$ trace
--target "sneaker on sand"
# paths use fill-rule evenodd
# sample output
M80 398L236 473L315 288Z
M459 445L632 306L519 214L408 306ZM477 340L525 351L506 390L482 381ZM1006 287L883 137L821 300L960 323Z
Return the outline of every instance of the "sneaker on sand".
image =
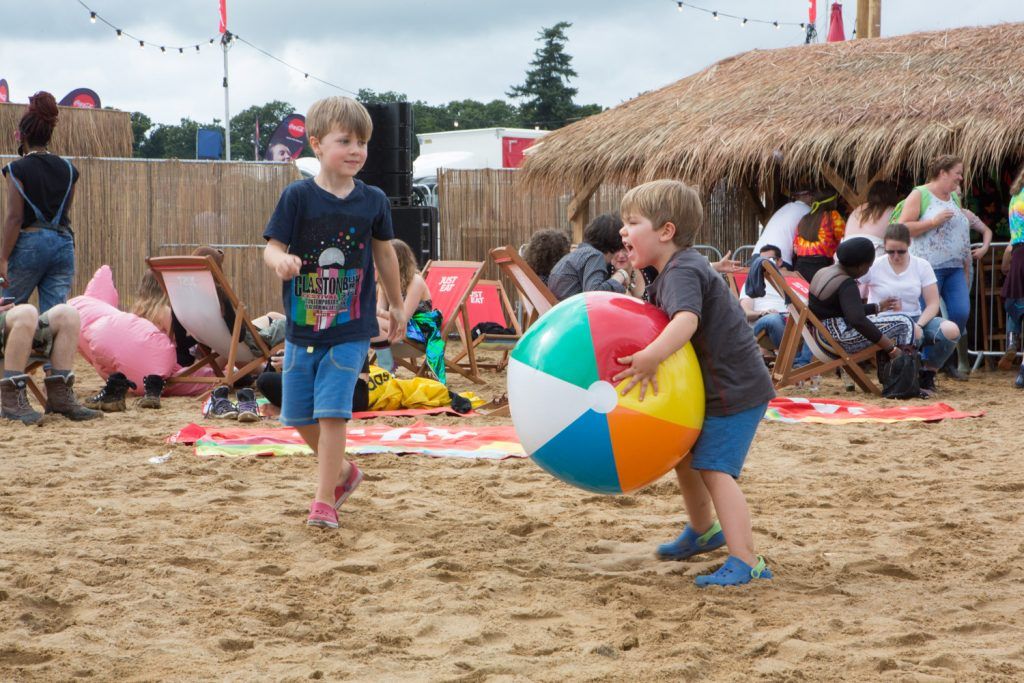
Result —
M208 413L208 417L223 419L236 419L238 416L238 407L229 399L229 387L225 386L219 386L211 393L210 405Z
M135 389L137 385L120 372L115 372L108 376L105 385L101 391L83 401L84 405L88 408L105 412L119 412L127 410L125 398L129 389Z
M363 479L363 474L355 464L350 462L350 472L344 483L337 486L334 491L335 499L334 508L339 509L355 490L359 485Z
M238 421L247 423L260 421L259 408L256 399L254 390L250 388L246 388L237 390L237 417Z
M306 524L310 526L322 528L335 529L339 528L337 513L334 507L329 504L323 503L315 500L311 503L310 512Z
M754 568L734 556L729 556L726 562L717 570L710 574L696 576L695 582L698 587L705 587L710 585L727 586L743 585L754 579L762 579L769 580L774 577L767 567L763 556L758 556Z
M691 526L687 525L679 537L673 541L659 545L656 552L658 558L664 560L683 560L695 555L710 552L725 545L725 538L720 523L716 520L711 528L703 534L698 534Z

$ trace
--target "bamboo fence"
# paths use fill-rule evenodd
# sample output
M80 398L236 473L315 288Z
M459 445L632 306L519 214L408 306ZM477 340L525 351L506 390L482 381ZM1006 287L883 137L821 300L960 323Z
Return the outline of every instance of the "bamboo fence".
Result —
M87 109L71 107L60 107L57 122L49 149L55 153L67 156L116 157L132 157L133 135L129 112L106 109ZM27 108L28 104L0 103L0 155L16 154L18 144L14 137L17 125Z
M572 236L567 211L572 197L568 189L559 194L546 194L525 189L516 170L486 169L482 170L445 170L438 177L439 216L442 258L453 260L488 261L483 277L496 278L499 273L488 258L489 250L497 246L525 244L535 231L547 228L561 229ZM722 253L741 245L755 243L759 228L758 214L746 192L737 192L720 184L704 201L704 223L697 242L717 247ZM596 216L604 212L617 211L627 188L603 184L590 200L590 216Z
M224 270L232 287L254 315L281 308L280 283L262 262L263 230L285 186L300 176L293 165L253 162L231 162L125 159L72 158L81 175L69 214L76 237L76 274L71 296L81 293L97 268L104 264L111 266L121 299L121 308L128 311L133 303L135 291L146 269L146 256L189 254L196 245L211 244L225 249ZM0 216L6 215L6 191L0 194ZM0 157L0 167L17 157Z

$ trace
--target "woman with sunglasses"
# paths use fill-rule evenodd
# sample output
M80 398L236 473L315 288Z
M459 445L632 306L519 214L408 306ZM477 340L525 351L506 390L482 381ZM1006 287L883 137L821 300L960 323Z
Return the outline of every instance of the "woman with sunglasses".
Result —
M868 302L909 315L915 323L915 335L922 347L921 389L934 394L936 372L952 354L960 337L959 327L953 322L939 317L940 299L936 276L932 267L925 259L909 253L911 240L909 229L904 224L894 223L885 230L883 244L885 255L876 259L868 273L859 280L862 288L867 290Z

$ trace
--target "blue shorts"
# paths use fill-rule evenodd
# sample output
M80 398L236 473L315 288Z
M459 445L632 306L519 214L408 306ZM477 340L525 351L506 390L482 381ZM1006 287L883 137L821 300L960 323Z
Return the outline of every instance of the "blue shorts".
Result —
M309 347L296 345L286 341L282 379L282 401L280 421L285 425L295 427L312 425L324 418L350 419L352 415L352 404L355 385L369 350L369 340L356 340L335 345Z
M765 403L735 414L724 416L706 416L703 425L701 433L692 449L691 468L695 470L707 470L723 472L738 478L758 427L769 405Z

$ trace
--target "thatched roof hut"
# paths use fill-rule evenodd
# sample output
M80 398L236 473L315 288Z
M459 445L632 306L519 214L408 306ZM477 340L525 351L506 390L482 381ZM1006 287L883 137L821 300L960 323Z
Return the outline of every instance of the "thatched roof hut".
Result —
M721 61L700 72L547 135L525 162L525 182L536 188L570 182L579 196L588 194L602 182L634 183L661 177L680 178L708 190L721 179L736 187L767 188L774 179L825 178L851 202L861 200L873 178L888 177L908 169L921 178L927 159L948 151L963 156L967 173L1024 152L1024 22L770 50L754 50Z
M114 157L132 157L133 136L130 117L128 112L105 109L88 109L60 106L58 120L50 148L55 153L68 156ZM0 103L0 154L16 154L17 146L14 136L19 121L27 108L28 104Z

